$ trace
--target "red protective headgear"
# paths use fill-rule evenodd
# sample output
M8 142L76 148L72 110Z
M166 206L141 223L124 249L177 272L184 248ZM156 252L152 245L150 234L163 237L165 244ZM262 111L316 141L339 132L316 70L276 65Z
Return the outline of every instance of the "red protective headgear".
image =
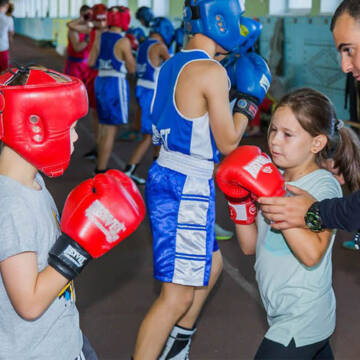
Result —
M92 10L92 21L102 21L107 20L107 13L108 11L107 6L101 3L94 5L91 10Z
M32 67L33 68L19 68L10 70L0 76L0 140L15 151L31 164L48 176L53 177L62 175L69 163L71 154L70 131L71 125L80 118L86 115L88 111L88 100L86 88L78 78L67 76L52 70Z
M111 27L111 26L120 27L123 31L127 31L129 28L130 21L131 21L130 9L124 6L114 6L109 9L107 17L108 26Z

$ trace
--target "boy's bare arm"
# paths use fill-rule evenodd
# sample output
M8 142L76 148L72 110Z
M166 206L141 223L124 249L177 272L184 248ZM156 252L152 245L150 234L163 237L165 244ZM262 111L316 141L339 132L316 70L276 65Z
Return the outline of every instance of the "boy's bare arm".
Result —
M48 265L42 272L38 273L37 264L37 255L33 252L24 252L8 258L0 263L0 271L9 297L17 313L26 320L33 320L42 315L42 314L54 300L58 295L63 287L67 284L68 280L53 268Z
M169 59L170 57L170 55L167 46L163 44L159 44L159 48L158 52L160 59L161 57L161 62L163 62Z
M88 59L88 66L91 67L95 66L96 61L99 54L100 48L101 31L96 30L98 31L96 31L95 39L91 47L91 48Z
M136 64L135 59L132 53L132 50L130 41L128 38L124 37L117 42L115 46L114 52L116 57L120 60L121 60L125 61L125 65L127 70L129 74L133 74L135 71Z
M203 90L207 102L210 120L210 125L217 146L220 152L226 155L236 149L246 128L248 121L246 116L238 113L232 116L230 108L229 97L229 89L228 78L225 69L219 65L213 62L206 65L208 68L203 77Z
M155 43L157 44L152 45L149 50L149 59L153 67L159 67L162 63L170 58L170 53L169 55L168 49L165 44L159 43Z
M88 43L84 41L79 41L79 37L78 33L74 32L75 31L70 31L69 34L69 41L70 41L72 46L76 52L80 52L85 49L88 45Z
M91 32L91 27L80 18L67 22L67 24L66 24L70 31L71 30L76 32L83 33L89 35Z

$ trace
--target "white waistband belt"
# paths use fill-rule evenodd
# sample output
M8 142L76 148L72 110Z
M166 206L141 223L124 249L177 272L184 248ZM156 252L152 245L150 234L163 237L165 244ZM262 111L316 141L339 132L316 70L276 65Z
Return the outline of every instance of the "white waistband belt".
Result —
M159 165L165 167L183 174L189 176L199 177L200 178L211 179L213 175L214 163L210 161L203 159L199 159L179 152L171 151L166 151L162 146L160 152L157 162Z
M155 83L151 81L142 79L138 79L137 81L137 85L140 86L144 87L145 88L151 89L155 89Z
M126 74L113 70L110 70L100 69L98 73L98 76L101 77L111 77L109 76L116 77L125 78L126 76Z

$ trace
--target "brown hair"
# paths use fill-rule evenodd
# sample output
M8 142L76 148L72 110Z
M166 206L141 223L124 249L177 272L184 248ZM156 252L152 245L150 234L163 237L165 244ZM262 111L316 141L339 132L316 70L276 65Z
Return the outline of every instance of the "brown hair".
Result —
M286 95L282 98L276 108L285 106L289 106L302 127L306 131L312 136L325 135L327 138L327 143L323 150L316 154L315 160L319 166L326 159L333 158L334 162L334 167L339 169L339 171L343 176L351 191L356 190L360 188L360 142L355 132L349 128L343 126L343 122L338 120L333 106L330 100L320 92L310 88L301 88Z
M337 8L332 18L330 26L330 30L333 31L335 27L337 21L339 17L345 13L347 13L353 18L356 20L360 20L360 4L359 0L344 0Z

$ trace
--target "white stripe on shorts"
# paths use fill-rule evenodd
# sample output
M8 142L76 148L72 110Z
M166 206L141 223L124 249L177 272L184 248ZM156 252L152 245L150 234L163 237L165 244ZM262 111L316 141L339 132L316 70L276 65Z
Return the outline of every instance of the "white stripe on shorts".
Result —
M127 124L128 120L128 109L127 94L126 79L124 78L119 77L118 80L119 94L120 100L121 116L122 122L123 124Z
M209 205L209 199L210 193L209 182L206 178L202 178L187 176L183 190L179 208L177 229L176 232L176 242L175 265L173 278L173 282L187 285L200 286L204 285L207 249L206 250L207 240L207 217Z

